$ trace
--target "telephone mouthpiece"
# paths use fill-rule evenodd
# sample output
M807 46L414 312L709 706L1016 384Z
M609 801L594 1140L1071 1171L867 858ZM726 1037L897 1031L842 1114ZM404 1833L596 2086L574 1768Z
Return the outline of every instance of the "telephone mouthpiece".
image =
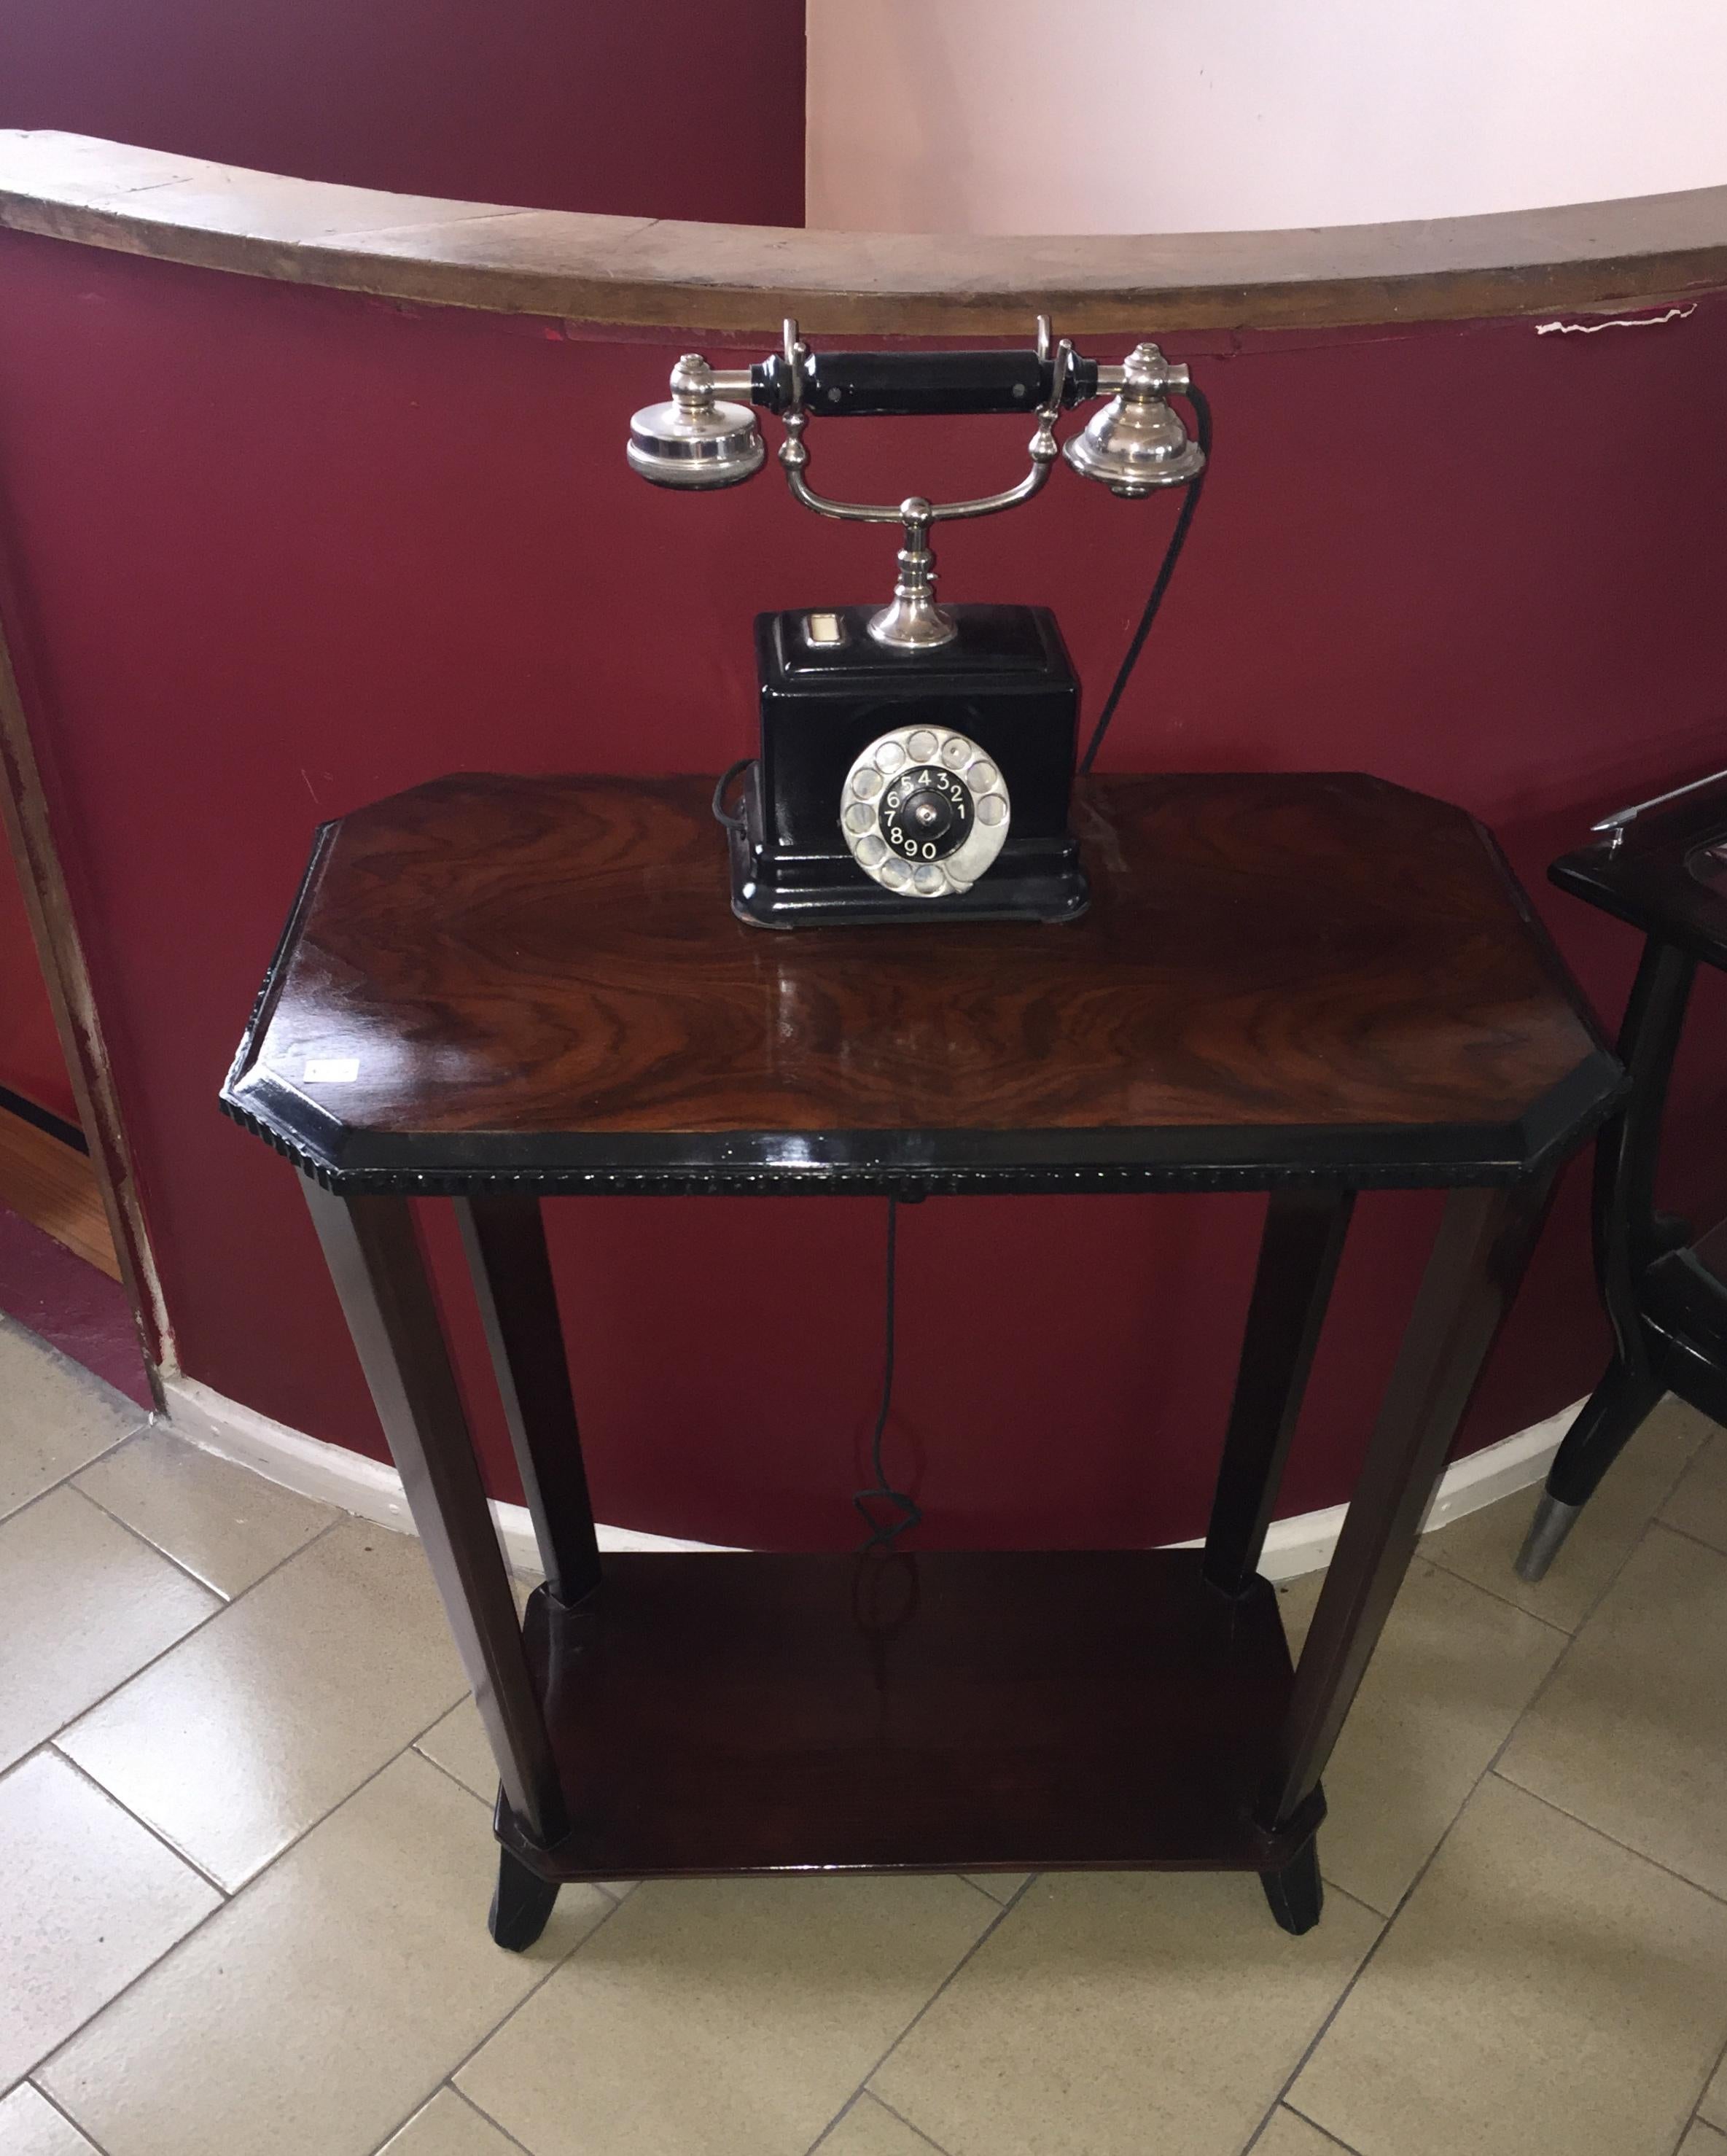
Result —
M1125 498L1140 498L1159 488L1185 484L1203 468L1205 454L1166 400L1166 392L1186 388L1187 368L1167 362L1156 344L1138 345L1125 361L1123 389L1064 445L1063 454L1072 468Z
M638 411L631 419L627 454L631 469L653 485L689 490L715 490L736 485L753 475L764 463L765 449L755 415L750 407L717 399L710 367L699 354L681 357L671 375L672 399Z

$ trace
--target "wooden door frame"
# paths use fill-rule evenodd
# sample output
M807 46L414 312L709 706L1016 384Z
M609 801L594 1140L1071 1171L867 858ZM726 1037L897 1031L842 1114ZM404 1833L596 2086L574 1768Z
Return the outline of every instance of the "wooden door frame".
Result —
M0 807L76 1103L137 1332L151 1390L158 1409L164 1406L161 1378L178 1372L172 1332L149 1236L100 1015L58 849L41 773L3 627L0 627Z

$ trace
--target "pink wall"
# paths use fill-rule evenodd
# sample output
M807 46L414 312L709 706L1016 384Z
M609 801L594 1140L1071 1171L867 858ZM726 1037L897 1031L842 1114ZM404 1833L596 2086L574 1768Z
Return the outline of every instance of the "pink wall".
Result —
M801 223L803 213L803 0L752 0L742 12L700 0L659 0L647 11L591 0L10 0L0 11L0 126L74 131L306 177L490 203L728 221Z
M290 1424L376 1452L380 1440L288 1167L220 1117L213 1101L320 819L448 769L714 771L751 746L752 611L868 597L884 585L884 541L807 519L772 484L682 500L634 481L621 455L628 410L655 393L688 332L576 336L558 324L402 306L0 236L0 467L5 597L186 1370ZM1727 464L1727 298L1666 329L1539 339L1529 322L1170 341L1204 373L1218 424L1215 475L1187 558L1110 745L1118 767L1361 767L1463 801L1498 828L1588 986L1617 1013L1635 939L1539 884L1543 864L1602 806L1719 762L1719 480ZM1147 1542L1197 1532L1218 1443L1261 1203L1255 1199L935 1200L904 1218L899 1460L915 1461L930 1543ZM599 1506L610 1521L716 1540L843 1547L877 1373L881 1208L874 1203L592 1199L554 1208L554 1239ZM1094 698L1116 658L1161 544L1169 506L1120 504L1064 474L1025 512L954 534L942 556L948 593L1053 603ZM1346 1489L1435 1208L1429 1197L1364 1200L1283 1509L1332 1502ZM1592 1383L1602 1345L1574 1173L1470 1424L1477 1445L1555 1411ZM822 475L835 489L976 490L1018 465L1021 429L986 422L833 430ZM1678 1181L1705 1214L1723 1209L1720 984L1709 982L1678 1104ZM442 1283L499 1492L510 1483L448 1219L431 1209Z
M1382 0L1191 0L1178 10L1134 0L1089 0L1068 34L1053 34L1048 0L808 0L808 222L841 228L1021 233L1222 231L1428 218L1715 186L1727 180L1720 114L1727 93L1727 16L1716 0L1641 0L1630 36L1623 0L1453 0L1444 6L1386 6Z

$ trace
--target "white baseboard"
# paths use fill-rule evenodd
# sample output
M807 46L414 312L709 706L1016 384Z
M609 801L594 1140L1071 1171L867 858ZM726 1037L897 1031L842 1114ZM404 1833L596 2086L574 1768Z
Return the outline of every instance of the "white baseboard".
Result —
M169 1376L163 1379L170 1428L205 1450L252 1469L273 1482L401 1532L414 1532L396 1470L364 1455L295 1431L193 1379ZM1468 1456L1447 1471L1422 1526L1429 1532L1542 1479L1581 1401L1537 1424ZM1322 1568L1330 1560L1346 1510L1340 1505L1278 1521L1269 1531L1261 1569L1273 1581L1286 1579ZM538 1552L526 1508L494 1502L491 1509L507 1563L518 1574L538 1575ZM695 1551L729 1548L602 1524L597 1532L602 1551Z

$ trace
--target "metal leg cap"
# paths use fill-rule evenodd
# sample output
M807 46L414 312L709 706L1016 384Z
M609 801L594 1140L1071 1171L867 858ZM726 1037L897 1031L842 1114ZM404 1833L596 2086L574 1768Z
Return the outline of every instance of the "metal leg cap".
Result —
M1515 1564L1516 1574L1530 1584L1542 1580L1565 1542L1581 1510L1581 1505L1569 1505L1544 1491Z

